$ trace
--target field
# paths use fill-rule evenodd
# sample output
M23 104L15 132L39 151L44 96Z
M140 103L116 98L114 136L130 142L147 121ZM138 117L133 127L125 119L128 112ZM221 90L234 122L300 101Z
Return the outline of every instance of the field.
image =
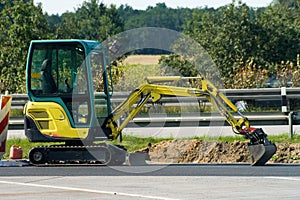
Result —
M149 65L153 65L158 64L158 62L161 56L159 55L131 55L127 57L124 62L126 64L134 64Z

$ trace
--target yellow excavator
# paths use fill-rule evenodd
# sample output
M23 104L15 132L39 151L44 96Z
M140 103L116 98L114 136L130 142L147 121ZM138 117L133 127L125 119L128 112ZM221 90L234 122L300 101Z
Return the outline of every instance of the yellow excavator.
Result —
M113 109L111 105L112 87L112 78L107 55L109 50L96 41L78 40L35 40L30 43L26 68L26 86L29 100L24 109L25 133L30 142L52 142L56 145L34 147L29 153L29 160L33 165L56 164L86 164L121 165L128 161L131 164L145 162L136 160L146 158L137 153L128 153L124 147L106 141L115 140L121 136L123 130L147 102L159 102L161 98L173 96L194 97L205 96L210 103L223 115L228 123L232 126L234 133L242 135L249 140L249 150L253 165L263 165L276 153L276 146L269 140L262 129L251 127L248 120L228 98L223 94L210 82L202 77L181 77L177 76L163 77L148 77L147 82L136 89L119 105ZM169 86L162 83L167 82L175 82L183 79L198 81L198 88ZM123 116L127 116L120 124L119 121ZM238 115L239 119L234 118L233 113Z

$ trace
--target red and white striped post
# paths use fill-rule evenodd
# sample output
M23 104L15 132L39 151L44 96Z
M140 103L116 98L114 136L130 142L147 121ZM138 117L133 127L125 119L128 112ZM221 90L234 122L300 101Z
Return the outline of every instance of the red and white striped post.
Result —
M9 118L10 108L11 108L12 96L6 95L1 95L0 110L0 159L1 159L5 152L6 148L7 133L8 129Z

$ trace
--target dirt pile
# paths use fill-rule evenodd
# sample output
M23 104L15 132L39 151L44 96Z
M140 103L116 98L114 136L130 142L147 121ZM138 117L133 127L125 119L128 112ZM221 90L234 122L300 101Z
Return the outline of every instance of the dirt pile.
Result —
M222 142L206 142L198 140L173 140L171 141L163 141L157 144L153 145L148 149L150 158L153 162L164 163L238 163L245 162L250 163L251 161L249 157L248 147L246 142L242 142L238 141L232 143ZM300 163L300 144L280 143L276 144L277 148L277 152L269 162L282 163Z
M300 145L299 143L295 144L293 144L285 142L286 143L282 143L276 144L277 148L277 151L275 155L273 156L274 162L279 163L300 163Z

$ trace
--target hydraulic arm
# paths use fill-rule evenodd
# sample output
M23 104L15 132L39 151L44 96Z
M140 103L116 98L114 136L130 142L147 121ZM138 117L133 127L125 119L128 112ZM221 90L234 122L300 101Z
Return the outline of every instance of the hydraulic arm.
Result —
M115 139L119 136L130 120L132 120L145 104L149 101L154 103L159 101L164 96L171 96L194 97L205 96L208 101L224 116L226 120L231 126L235 134L239 134L250 140L249 149L253 165L264 165L273 155L276 151L276 146L269 141L266 134L265 134L262 129L251 128L248 120L228 98L222 93L210 82L201 77L185 77L174 76L170 77L147 77L147 83L142 85L132 92L127 99L114 109L111 115L107 117L102 127L110 129L110 138ZM196 79L201 82L199 88L178 87L159 84L158 83L182 80L183 79ZM123 122L118 127L117 122L126 112L130 112L129 113ZM237 113L240 117L238 120L234 117L232 113Z
M235 133L245 135L245 128L250 128L250 125L248 119L240 113L236 106L222 93L210 82L200 77L148 77L147 79L148 83L142 85L132 92L126 100L113 110L112 115L109 116L106 122L106 126L112 129L111 137L114 139L117 138L129 121L132 120L141 109L149 100L154 103L159 101L163 96L171 96L194 97L205 96L210 103L224 116L227 121L232 127ZM201 88L195 88L179 87L162 85L158 84L153 84L155 83L167 81L176 81L181 79L199 79L201 82ZM120 126L117 126L117 120L121 118L125 112L131 111L129 114L121 124ZM241 118L237 121L232 114L232 112L237 113Z

